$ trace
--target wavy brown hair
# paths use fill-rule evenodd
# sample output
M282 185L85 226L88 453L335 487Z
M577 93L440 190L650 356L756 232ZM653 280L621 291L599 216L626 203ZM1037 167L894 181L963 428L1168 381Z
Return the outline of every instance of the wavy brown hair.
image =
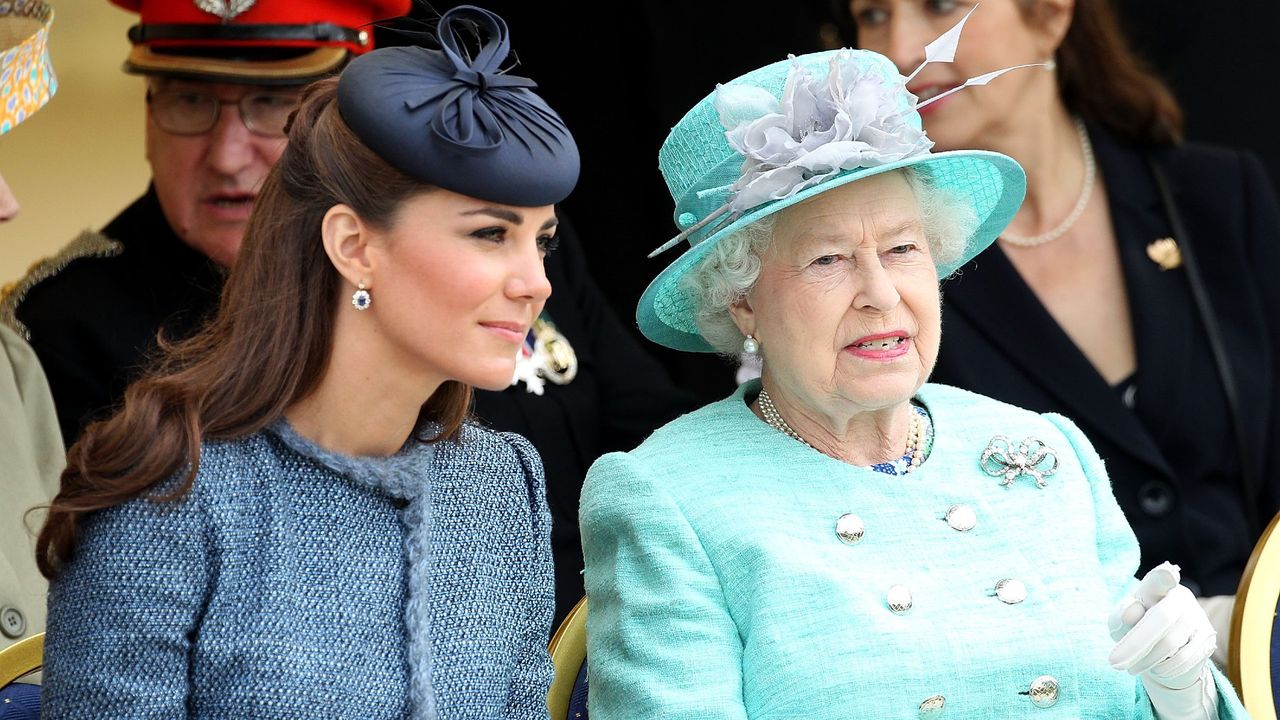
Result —
M1173 94L1130 47L1109 0L1075 0L1070 26L1055 55L1059 92L1067 109L1087 122L1103 126L1125 139L1140 144L1170 145L1180 143L1183 137L1183 114ZM1043 21L1052 8L1043 0L1016 0L1024 19L1031 24Z
M324 251L320 236L322 218L333 205L346 204L373 228L390 228L403 201L432 189L388 165L361 142L341 119L336 102L336 77L314 83L305 93L288 129L288 146L261 188L237 262L224 288L218 313L198 335L175 344L161 341L162 353L151 369L126 389L122 408L109 418L91 425L70 450L59 493L52 502L37 542L37 562L42 573L52 580L74 554L77 524L84 515L145 496L157 501L174 501L189 492L199 469L201 440L240 438L258 431L317 388L328 366L343 283ZM471 387L447 381L424 403L419 420L437 423L441 431L424 442L453 437L468 413ZM171 493L148 493L185 469L184 478Z

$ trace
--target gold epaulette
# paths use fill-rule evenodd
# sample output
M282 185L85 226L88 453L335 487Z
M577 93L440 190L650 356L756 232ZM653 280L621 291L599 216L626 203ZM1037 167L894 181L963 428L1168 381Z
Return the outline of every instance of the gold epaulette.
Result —
M86 230L55 254L35 262L23 277L0 288L0 323L7 325L27 341L31 339L29 329L16 318L16 310L32 287L56 275L73 261L82 258L101 258L117 256L124 251L123 244L96 231Z

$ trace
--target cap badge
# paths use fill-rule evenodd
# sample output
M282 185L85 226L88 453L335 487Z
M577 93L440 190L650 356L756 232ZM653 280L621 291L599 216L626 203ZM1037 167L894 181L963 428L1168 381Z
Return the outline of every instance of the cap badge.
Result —
M257 0L194 0L197 7L201 10L219 17L223 23L227 23L253 6Z

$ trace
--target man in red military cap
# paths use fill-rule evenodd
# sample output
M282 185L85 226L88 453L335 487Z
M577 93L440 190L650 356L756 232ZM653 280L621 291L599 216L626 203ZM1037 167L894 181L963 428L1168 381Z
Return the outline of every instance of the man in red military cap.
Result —
M128 34L133 45L124 70L147 77L146 155L153 171L147 192L99 232L84 232L59 253L35 266L0 303L0 318L29 340L48 376L65 442L72 445L84 425L115 406L156 345L157 332L170 339L191 335L215 307L225 273L236 257L259 186L283 150L285 124L305 83L339 70L349 58L373 48L372 22L407 14L411 0L110 0L141 17Z

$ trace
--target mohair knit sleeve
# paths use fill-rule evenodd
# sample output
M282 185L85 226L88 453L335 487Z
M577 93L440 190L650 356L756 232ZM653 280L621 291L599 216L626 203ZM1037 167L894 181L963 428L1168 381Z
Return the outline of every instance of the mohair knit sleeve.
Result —
M745 719L742 684L742 645L736 625L727 610L721 583L697 535L679 505L655 483L643 462L626 453L611 453L600 458L589 471L582 495L580 512L588 603L588 665L592 716L609 720L638 719L690 720Z
M1089 480L1094 500L1097 545L1098 555L1111 596L1112 607L1135 590L1137 583L1136 573L1139 563L1139 549L1137 541L1115 498L1102 460L1084 435L1072 421L1060 415L1049 413L1043 416L1056 425L1068 439ZM1219 693L1218 707L1220 720L1249 717L1226 678L1211 664L1211 668ZM1141 682L1137 682L1133 718L1138 720L1158 719ZM1106 618L1102 617L1099 622L1105 625Z
M506 717L534 720L548 717L547 696L554 673L547 647L554 613L554 570L551 552L551 519L546 497L542 460L527 439L514 433L502 433L502 437L512 444L523 467L529 493L530 513L533 521L531 532L537 551L534 562L527 570L527 587L521 596L527 604L527 619L517 640L518 661L515 669Z
M206 519L194 491L175 503L140 499L89 515L81 524L74 556L59 578L51 583L43 685L43 717L61 720L187 717L189 689L189 649L199 624L209 585L212 551Z

